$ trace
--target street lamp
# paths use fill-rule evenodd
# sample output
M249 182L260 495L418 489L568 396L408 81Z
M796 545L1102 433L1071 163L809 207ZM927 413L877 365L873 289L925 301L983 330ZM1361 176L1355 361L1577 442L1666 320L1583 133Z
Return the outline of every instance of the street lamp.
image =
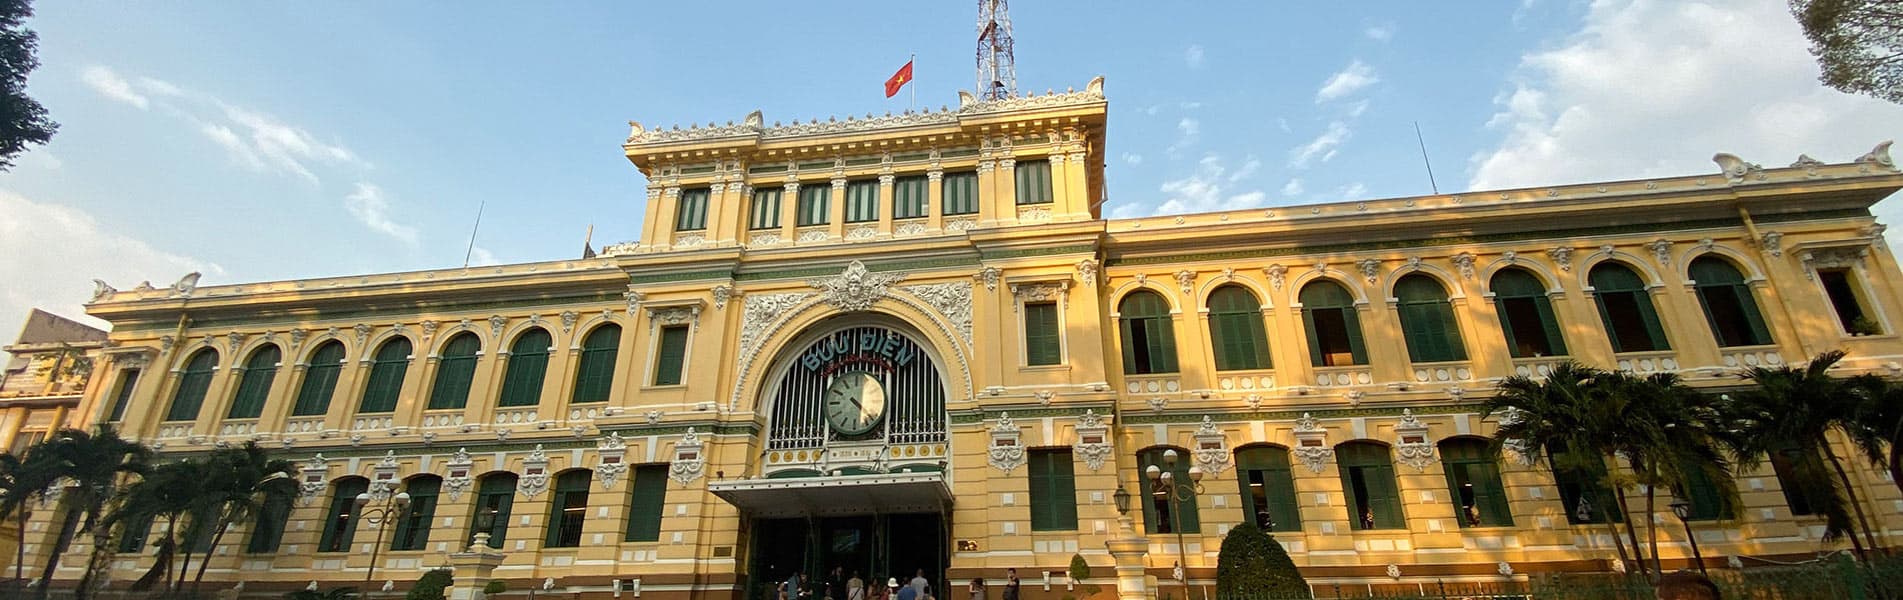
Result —
M1131 498L1131 494L1119 483L1113 495L1113 499L1120 516L1127 516L1130 509Z
M1669 505L1673 513L1680 519L1685 531L1693 553L1696 566L1701 574L1708 576L1697 541L1694 535L1688 519L1691 514L1692 503L1682 499L1677 499Z
M1174 469L1178 460L1178 453L1173 449L1166 449L1163 454L1164 469L1152 464L1145 469L1145 474L1150 481L1155 494L1165 497L1169 513L1169 522L1178 540L1179 558L1173 573L1184 588L1184 597L1188 598L1190 594L1187 583L1186 570L1186 549L1180 519L1180 503L1192 501L1202 490L1200 483L1204 473L1197 465L1191 465L1187 470L1190 481L1180 482L1176 480Z
M376 507L366 507L374 498L368 493L360 493L353 500L358 519L377 525L377 534L364 582L367 586L373 579L385 529L389 522L401 518L407 514L411 498L407 492L401 492L386 498Z

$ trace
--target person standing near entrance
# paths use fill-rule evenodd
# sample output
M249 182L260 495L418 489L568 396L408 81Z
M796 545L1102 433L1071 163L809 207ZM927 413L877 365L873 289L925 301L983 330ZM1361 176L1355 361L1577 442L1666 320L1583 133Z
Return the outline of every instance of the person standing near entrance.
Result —
M974 578L969 585L970 600L986 600L986 587L983 578Z
M1020 600L1020 581L1015 568L1011 568L1007 570L1007 577L1002 595L1002 600Z
M846 588L846 600L867 600L865 586L865 582L857 571L853 571L851 578L847 581Z
M911 585L907 585L898 588L896 596L898 600L920 600L919 588Z
M914 578L910 580L909 587L913 588L915 597L922 600L926 596L930 595L930 583L924 576L924 571L922 568L917 570Z
M779 600L799 600L804 594L801 589L803 573L801 569L795 568L789 577L781 586Z

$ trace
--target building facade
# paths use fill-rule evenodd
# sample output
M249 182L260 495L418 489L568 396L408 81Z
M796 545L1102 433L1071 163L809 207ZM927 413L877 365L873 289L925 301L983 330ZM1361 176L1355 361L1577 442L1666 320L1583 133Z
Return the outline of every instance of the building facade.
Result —
M115 326L81 413L175 456L253 440L300 463L300 502L226 536L207 577L257 591L412 580L482 533L506 556L493 575L523 588L593 597L762 598L794 568L904 578L921 569L941 585L1019 568L1029 598L1056 598L1093 583L1109 594L1170 581L1179 561L1193 586L1210 583L1222 534L1245 520L1270 526L1312 582L1494 581L1542 571L1611 569L1607 507L1580 506L1579 492L1530 455L1494 460L1483 449L1496 423L1476 408L1502 377L1541 374L1564 360L1643 373L1674 372L1713 392L1740 387L1739 368L1793 362L1827 349L1849 350L1842 373L1903 373L1903 277L1868 209L1903 186L1885 145L1853 161L1767 168L1722 154L1713 172L1675 177L1133 219L1102 219L1106 101L1101 77L1081 89L894 115L767 124L758 111L735 124L650 129L634 123L624 152L648 180L643 238L575 260L233 285L102 290L88 311ZM1694 523L1707 557L1805 555L1824 548L1819 517L1794 513L1770 465L1739 477L1742 509ZM1851 477L1887 537L1903 525L1903 500L1881 472L1857 463ZM1145 467L1206 474L1178 510L1155 502ZM351 498L408 492L411 512L382 526L358 519ZM112 581L134 580L153 560L133 531L112 561ZM1676 527L1662 527L1667 562L1686 556ZM1074 554L1094 566L1091 582L1067 581ZM1119 489L1137 498L1124 516Z

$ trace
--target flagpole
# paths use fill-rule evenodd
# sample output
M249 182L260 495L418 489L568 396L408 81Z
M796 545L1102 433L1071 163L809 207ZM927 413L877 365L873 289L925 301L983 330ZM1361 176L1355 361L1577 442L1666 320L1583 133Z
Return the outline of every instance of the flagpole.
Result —
M908 102L908 112L915 109L916 89L916 85L912 85L909 93ZM908 59L908 64L913 66L914 71L916 69L915 60L915 52ZM916 79L915 74L912 79Z

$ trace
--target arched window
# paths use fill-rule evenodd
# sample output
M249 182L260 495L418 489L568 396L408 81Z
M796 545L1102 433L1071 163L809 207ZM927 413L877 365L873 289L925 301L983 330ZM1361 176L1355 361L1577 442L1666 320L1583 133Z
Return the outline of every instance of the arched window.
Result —
M1723 472L1713 473L1688 461L1680 464L1683 477L1682 484L1673 490L1674 496L1685 500L1691 504L1686 520L1704 520L1731 519L1735 517L1735 503L1731 500L1736 495L1720 488L1720 483L1713 475L1723 476Z
M412 347L408 338L397 336L384 343L376 352L365 389L360 402L359 412L364 413L390 412L394 410L407 372Z
M410 496L409 508L396 523L395 532L389 550L425 550L428 541L441 484L441 478L434 475L421 475L411 478L405 485L403 491Z
M491 547L500 548L506 537L512 512L513 500L517 492L518 476L507 472L494 472L482 476L479 480L474 512L467 537L472 538L479 532L488 532Z
M603 402L608 400L612 386L618 354L619 339L622 331L617 324L605 324L593 330L584 338L577 369L572 402L577 403Z
M1565 445L1550 441L1547 448L1549 468L1552 472L1568 520L1571 524L1621 522L1623 517L1609 483L1609 473L1602 457L1594 455L1580 455L1572 453Z
M276 374L281 358L281 353L276 345L267 344L253 351L245 361L239 385L227 414L227 418L236 419L245 419L256 418L260 416Z
M1171 448L1155 447L1138 452L1140 488L1147 534L1176 533L1179 525L1182 533L1199 533L1197 497L1188 486L1191 481L1188 474L1188 466L1193 459L1189 452L1180 448L1176 449L1177 459L1173 467L1168 464L1163 454ZM1171 501L1169 496L1156 488L1145 473L1153 465L1171 472L1173 479L1182 486L1177 489L1175 515L1172 515Z
M293 409L292 416L307 416L322 415L326 413L344 364L345 352L343 345L339 341L332 340L324 343L311 355Z
M1342 443L1335 448L1344 492L1347 497L1353 528L1357 530L1390 529L1405 529L1398 487L1388 447L1377 443L1360 441Z
M1446 291L1438 281L1426 275L1416 273L1399 278L1394 287L1399 317L1411 362L1439 362L1465 360L1464 344Z
M533 406L539 403L549 356L551 337L545 329L533 328L519 335L511 347L498 405L503 407L524 406Z
M1825 466L1815 453L1806 452L1794 446L1786 446L1768 453L1769 459L1783 495L1792 514L1796 516L1813 515L1825 501L1822 495L1829 492L1824 490L1832 484Z
M1497 463L1487 449L1487 442L1474 438L1454 438L1440 442L1439 449L1450 493L1456 505L1460 523L1464 527L1493 526L1509 526L1513 525L1510 509Z
M1126 374L1174 373L1178 371L1172 321L1169 306L1161 296L1151 291L1139 290L1126 296L1119 305L1124 370Z
M1772 339L1745 278L1730 262L1708 255L1693 260L1689 266L1689 272L1694 282L1698 298L1718 345L1724 347L1772 344Z
M1496 273L1489 282L1511 357L1524 358L1567 355L1565 343L1545 287L1538 278L1526 270L1518 268L1507 268Z
M359 520L356 514L355 497L368 491L368 480L361 477L345 477L331 483L333 494L321 536L318 552L348 552Z
M1301 530L1300 518L1287 449L1278 446L1252 445L1236 450L1236 461L1240 491L1248 512L1245 516L1265 531L1293 532Z
M218 357L216 351L206 348L198 351L189 358L179 375L177 388L172 402L166 415L166 421L187 421L196 419L215 373Z
M1212 292L1208 301L1210 313L1208 321L1217 370L1267 369L1272 367L1259 301L1249 290L1237 285L1225 285Z
M428 409L456 409L465 407L471 389L481 344L480 340L473 332L462 332L450 340L441 351L428 405Z
M576 547L580 545L586 515L592 472L586 469L572 469L558 475L551 505L545 547Z
M1598 309L1608 335L1616 352L1636 352L1670 350L1655 308L1640 276L1627 266L1614 262L1604 262L1593 268L1589 276Z
M1367 364L1366 352L1352 295L1338 283L1327 280L1318 280L1305 285L1300 294L1305 331L1308 338L1312 365L1319 367L1359 365Z
M266 495L257 512L256 522L245 547L247 553L272 553L278 550L296 498L294 495Z

